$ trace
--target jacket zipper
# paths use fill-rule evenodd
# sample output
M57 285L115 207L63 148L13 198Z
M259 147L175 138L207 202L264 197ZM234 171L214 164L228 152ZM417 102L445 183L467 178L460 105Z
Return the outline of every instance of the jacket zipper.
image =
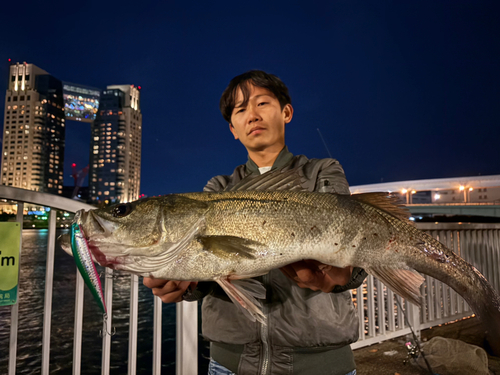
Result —
M261 324L261 339L263 347L263 357L260 375L268 375L269 371L270 354L269 341L269 313L267 305L263 303L263 307L264 321L267 324ZM263 276L263 284L268 287L270 280L270 275L269 273Z

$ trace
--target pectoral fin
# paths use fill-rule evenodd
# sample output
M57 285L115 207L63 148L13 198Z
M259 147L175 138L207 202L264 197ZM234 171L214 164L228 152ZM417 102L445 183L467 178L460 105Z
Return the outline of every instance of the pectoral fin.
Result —
M394 292L418 306L421 306L421 299L420 286L425 281L424 277L414 270L396 269L385 267L378 267L376 268L364 269L370 274L376 277L390 288Z
M265 324L264 316L261 308L262 306L258 299L265 299L266 291L263 284L253 279L230 280L226 276L225 278L219 278L215 280L223 289L233 302L240 310L242 313L252 321L256 321Z
M233 257L238 256L249 259L255 259L258 248L263 245L258 242L234 236L200 236L196 239L203 245L205 250L209 251L222 258Z

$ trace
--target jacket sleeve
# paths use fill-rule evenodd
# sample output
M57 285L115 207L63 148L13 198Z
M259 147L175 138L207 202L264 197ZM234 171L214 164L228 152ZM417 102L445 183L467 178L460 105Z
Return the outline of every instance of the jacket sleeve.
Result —
M220 192L224 190L228 184L230 176L220 175L219 175L210 179L205 186L203 190L205 192Z
M200 300L210 293L217 284L214 282L208 281L206 282L199 282L194 290L188 288L182 297L184 301L193 301ZM228 183L228 176L220 175L214 177L208 181L203 190L205 192L219 192L224 190Z
M323 159L318 162L322 163L321 168L318 173L316 179L316 185L314 190L318 192L334 193L339 194L350 195L349 185L346 178L344 171L342 167L338 161L334 159Z
M324 163L318 173L316 181L315 191L328 193L332 193L350 195L349 186L342 167L338 161L334 159L324 159L319 162ZM359 287L367 276L367 273L362 268L354 267L352 273L351 278L347 284L342 286L337 286L331 291L334 293L340 293L350 289L355 289Z

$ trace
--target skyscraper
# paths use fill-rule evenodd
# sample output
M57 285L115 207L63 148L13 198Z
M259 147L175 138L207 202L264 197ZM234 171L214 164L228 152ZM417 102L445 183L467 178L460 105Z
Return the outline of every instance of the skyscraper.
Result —
M140 109L140 89L130 85L114 85L108 87L102 93L96 118L91 127L90 165L89 182L89 192L91 199L91 203L105 202L128 202L139 198L141 161L142 115Z
M1 183L5 185L43 192L62 194L65 135L65 125L62 83L57 79L35 65L26 63L17 63L10 66L9 83L6 93L1 167L2 171Z

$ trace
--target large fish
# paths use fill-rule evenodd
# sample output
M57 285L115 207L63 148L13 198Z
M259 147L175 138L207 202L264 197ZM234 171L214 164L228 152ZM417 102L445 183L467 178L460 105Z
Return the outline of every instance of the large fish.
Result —
M407 213L397 205L394 198L382 193L357 194L353 196L295 191L257 191L251 190L214 193L195 193L166 195L79 213L78 222L94 258L100 265L144 276L176 280L202 281L213 280L220 284L233 301L252 319L262 320L258 299L264 297L263 288L256 280L242 280L265 274L269 271L303 259L314 259L325 264L340 267L353 266L362 268L379 279L400 295L419 305L421 298L419 288L424 279L420 273L431 276L447 284L463 297L488 328L492 347L500 355L500 297L479 271L429 235L415 228L407 219ZM63 239L63 248L68 249L68 239Z

